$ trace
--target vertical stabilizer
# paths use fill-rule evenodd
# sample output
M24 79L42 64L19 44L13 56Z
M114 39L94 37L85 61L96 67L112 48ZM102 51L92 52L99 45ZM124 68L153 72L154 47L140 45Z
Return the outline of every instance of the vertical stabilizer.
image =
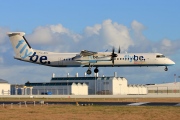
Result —
M24 36L26 34L23 32L10 32L8 33L7 33L10 38L11 43L13 47L15 54L15 58L24 59L28 58L28 56L30 56L34 53L33 50L27 41Z

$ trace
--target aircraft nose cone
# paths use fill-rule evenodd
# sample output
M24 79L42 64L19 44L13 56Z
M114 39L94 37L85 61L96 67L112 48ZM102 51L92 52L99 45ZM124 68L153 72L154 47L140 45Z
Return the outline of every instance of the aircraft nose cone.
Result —
M172 62L173 66L175 63L173 60Z
M173 65L175 64L175 62L171 60L170 59L170 64Z

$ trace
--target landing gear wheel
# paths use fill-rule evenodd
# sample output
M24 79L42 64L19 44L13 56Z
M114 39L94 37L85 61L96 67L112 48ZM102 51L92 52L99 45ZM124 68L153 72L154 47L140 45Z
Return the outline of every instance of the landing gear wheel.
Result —
M168 71L167 65L164 70L167 71Z
M92 73L90 69L88 69L86 73L89 75Z
M95 68L94 71L94 73L98 73L99 72L98 68Z

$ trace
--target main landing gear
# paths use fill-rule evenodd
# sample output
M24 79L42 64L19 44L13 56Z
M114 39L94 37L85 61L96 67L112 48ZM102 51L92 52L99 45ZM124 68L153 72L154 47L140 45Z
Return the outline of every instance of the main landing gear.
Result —
M90 67L86 72L89 76L92 72ZM94 73L98 73L99 71L97 67L94 69Z
M97 67L94 69L94 73L98 73L99 71Z
M91 70L92 69L88 69L86 73L89 75L92 73Z
M168 71L168 69L166 65L164 70L167 71Z
M92 72L91 69L92 67L89 63L89 67L87 71L86 72L89 76ZM97 67L94 69L94 73L98 73L99 71Z
M91 68L89 68L86 73L89 75L92 73ZM94 73L98 73L99 72L98 68L95 68L94 71Z

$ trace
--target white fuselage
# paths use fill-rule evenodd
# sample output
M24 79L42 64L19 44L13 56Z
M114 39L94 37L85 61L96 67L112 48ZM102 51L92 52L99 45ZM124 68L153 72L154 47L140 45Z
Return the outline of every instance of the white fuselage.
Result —
M24 36L26 34L23 32L9 32L8 35L12 44L15 53L15 57L13 58L20 60L33 63L38 64L55 67L89 67L87 71L87 74L91 75L91 68L95 66L94 72L97 73L99 72L98 67L113 67L111 66L118 67L128 67L133 66L131 67L138 66L165 66L165 72L169 69L166 67L172 65L176 64L171 60L167 58L162 54L158 53L120 53L120 48L117 54L114 49L113 47L112 52L96 52L92 51L84 50L78 53L57 53L39 50L32 49L32 48Z
M33 63L45 65L55 67L89 67L89 65L91 65L95 67L108 67L112 66L112 62L111 57L106 57L100 56L96 57L94 56L78 57L81 55L78 53L56 53L44 51L36 50L34 50L35 54L34 53L32 57L28 57L24 59L14 57L17 59L29 62L33 62ZM175 64L173 61L159 53L119 53L121 54L116 53L117 55L114 60L114 66L117 67L121 67L140 66L170 66ZM112 53L109 52L98 52L98 54L108 55Z

